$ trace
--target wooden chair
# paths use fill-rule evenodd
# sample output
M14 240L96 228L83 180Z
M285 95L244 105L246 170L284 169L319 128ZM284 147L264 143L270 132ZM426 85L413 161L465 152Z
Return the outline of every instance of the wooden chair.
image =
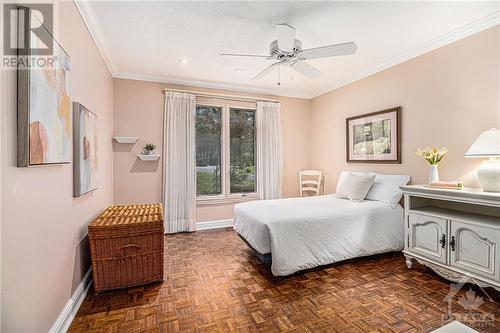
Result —
M300 197L304 196L304 193L307 192L315 196L322 195L324 190L324 177L322 171L314 170L301 170L299 174L300 178Z

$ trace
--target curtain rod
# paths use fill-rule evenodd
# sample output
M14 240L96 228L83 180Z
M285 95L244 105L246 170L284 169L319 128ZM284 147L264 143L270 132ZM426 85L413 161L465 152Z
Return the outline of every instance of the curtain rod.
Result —
M235 95L228 95L213 93L184 90L180 90L164 88L163 91L164 93L168 91L184 93L190 93L195 95L198 97L213 98L227 100L243 102L255 102L259 101L280 103L278 100L258 98L249 96Z

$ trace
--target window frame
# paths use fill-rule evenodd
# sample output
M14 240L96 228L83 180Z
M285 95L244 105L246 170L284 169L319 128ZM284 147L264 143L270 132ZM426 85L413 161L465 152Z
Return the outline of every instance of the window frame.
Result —
M222 122L221 139L221 166L222 170L221 175L221 194L217 195L204 195L196 197L197 206L214 205L230 203L234 203L253 200L257 200L260 198L259 193L257 166L257 121L255 121L255 138L254 142L255 148L254 152L255 170L255 192L245 193L231 193L230 190L230 110L233 109L251 111L255 113L255 120L256 118L256 108L241 107L227 103L203 103L197 103L196 106L202 106L217 107L221 108L222 113L221 118Z

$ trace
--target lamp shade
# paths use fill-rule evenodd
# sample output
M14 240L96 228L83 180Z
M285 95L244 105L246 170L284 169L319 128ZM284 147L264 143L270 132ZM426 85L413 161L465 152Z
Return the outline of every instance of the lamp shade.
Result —
M498 129L492 128L481 133L465 154L465 157L491 157L500 156L500 130Z

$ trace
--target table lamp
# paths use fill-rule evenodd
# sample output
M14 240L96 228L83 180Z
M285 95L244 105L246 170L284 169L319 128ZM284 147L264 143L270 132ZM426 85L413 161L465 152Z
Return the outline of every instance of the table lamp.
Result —
M480 135L471 146L464 156L468 158L490 158L483 163L477 171L480 184L485 192L500 192L500 129L492 128L481 133Z

